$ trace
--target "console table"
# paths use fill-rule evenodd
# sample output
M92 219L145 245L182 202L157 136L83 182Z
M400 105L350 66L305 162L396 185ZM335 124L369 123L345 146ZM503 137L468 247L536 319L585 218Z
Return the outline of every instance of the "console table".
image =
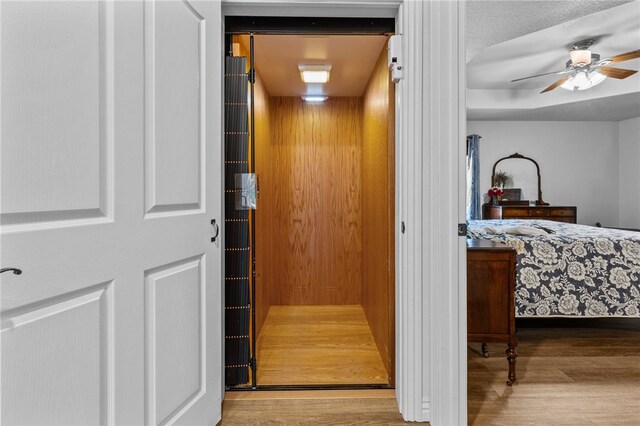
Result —
M509 367L507 385L511 386L516 380L515 368L517 355L516 349L517 343L515 332L515 276L516 251L511 247L501 243L494 242L487 240L467 239L467 319L468 341L481 342L483 355L488 356L486 342L501 342L508 343L506 353Z

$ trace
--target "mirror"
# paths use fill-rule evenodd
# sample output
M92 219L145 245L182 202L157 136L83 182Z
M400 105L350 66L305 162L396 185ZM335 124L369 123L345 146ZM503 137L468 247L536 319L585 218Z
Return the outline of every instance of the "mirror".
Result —
M500 204L521 204L525 205L529 204L529 200L535 200L535 205L550 205L543 201L542 197L540 168L537 162L531 158L522 155L517 153L501 158L494 163L491 176L491 186L497 186L495 180L496 172L499 170L504 172L511 177L506 187L507 189L516 188L521 189L521 196L519 200L507 199L502 200ZM500 169L497 169L498 164L502 162Z

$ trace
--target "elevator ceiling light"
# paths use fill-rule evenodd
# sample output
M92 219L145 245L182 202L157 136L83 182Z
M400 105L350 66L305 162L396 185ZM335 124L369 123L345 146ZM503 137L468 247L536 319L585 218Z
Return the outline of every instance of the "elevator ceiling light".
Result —
M310 95L308 96L302 96L302 99L306 102L314 103L318 103L325 102L328 98L328 96L320 96L314 95Z
M329 76L331 68L331 65L298 65L302 80L306 83L325 83L329 81Z

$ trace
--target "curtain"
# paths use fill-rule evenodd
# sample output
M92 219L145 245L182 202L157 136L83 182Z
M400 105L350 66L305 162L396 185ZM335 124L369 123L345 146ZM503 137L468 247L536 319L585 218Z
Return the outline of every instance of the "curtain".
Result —
M475 134L467 136L467 154L466 161L467 167L467 185L466 208L466 219L468 220L481 219L481 205L480 182L479 147L479 141L481 136Z

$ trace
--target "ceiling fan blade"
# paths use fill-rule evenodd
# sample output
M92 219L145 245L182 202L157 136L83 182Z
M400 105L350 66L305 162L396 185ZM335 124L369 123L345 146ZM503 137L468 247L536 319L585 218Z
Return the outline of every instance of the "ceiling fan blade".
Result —
M564 83L570 78L568 77L563 77L558 80L546 88L541 92L539 93L543 93L548 92L553 90Z
M638 58L640 58L640 50L636 50L634 51L633 51L617 55L610 58L608 59L613 63L621 62Z
M563 70L561 71L557 71L546 73L535 75L517 79L511 80L512 83L532 78L549 75L560 75L568 73L573 72L573 70Z
M637 71L603 66L599 68L599 72L609 77L619 79L624 79L638 72Z

